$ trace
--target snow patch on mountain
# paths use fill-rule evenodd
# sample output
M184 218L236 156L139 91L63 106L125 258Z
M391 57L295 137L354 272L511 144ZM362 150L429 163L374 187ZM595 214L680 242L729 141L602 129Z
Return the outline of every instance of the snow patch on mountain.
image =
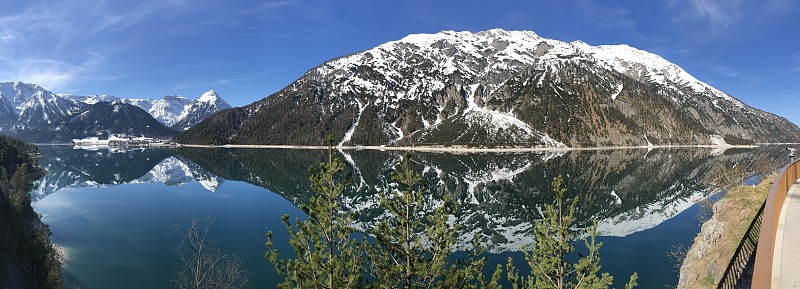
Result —
M166 126L171 127L181 119L180 117L191 105L193 101L177 95L175 96L166 96L161 99L124 99L125 102L139 107L151 114L154 118Z
M57 119L71 114L77 112L78 108L75 103L71 101L58 96L48 91L42 89L36 91L24 102L17 107L19 114L19 118L17 122L17 126L23 128L36 123L45 123L49 124Z
M699 200L705 196L704 191L696 191L686 198L661 200L650 204L644 207L638 208L610 218L598 221L598 231L600 236L607 236L622 237L654 227L676 216L692 206ZM619 197L614 193L618 200L616 204L621 204Z
M592 46L581 41L571 43L593 57L605 63L616 71L623 73L637 79L647 78L656 83L663 85L667 85L670 83L681 85L691 88L695 93L706 94L732 103L739 108L745 108L743 103L723 92L699 80L678 66L655 54L626 45L608 45Z
M145 175L133 182L150 183L156 183L161 182L169 186L180 186L190 182L195 181L209 191L215 192L224 181L224 179L213 175L199 168L195 163L173 156L165 159L155 166Z
M219 100L219 96L217 95L216 91L212 90L209 90L201 95L200 99L199 97L198 100L200 102L205 102L209 103L214 102Z
M467 192L470 198L470 203L475 204L479 204L475 196L475 188L480 184L482 184L506 180L512 181L514 177L521 173L526 171L531 167L532 163L527 163L523 166L518 168L509 168L491 167L487 170L483 171L475 172L475 174L469 174L465 175L464 180L468 184Z
M23 110L22 105L30 99L33 95L38 93L40 94L46 92L45 89L37 84L25 83L18 81L14 82L4 82L0 83L0 95L12 105L16 110L18 115Z
M738 107L744 107L741 102L697 79L678 66L657 55L625 45L608 45L592 46L582 41L568 42L544 38L531 31L506 31L499 28L475 33L446 31L433 34L411 34L399 40L385 43L375 48L330 61L317 68L317 72L323 76L340 75L348 88L342 93L355 92L361 89L371 92L379 92L388 86L409 88L390 94L396 98L392 102L402 99L413 99L420 94L418 90L422 88L432 92L441 89L446 85L442 78L428 75L413 75L416 79L413 86L404 79L409 76L399 72L424 64L433 66L428 69L444 76L458 73L469 79L481 80L488 74L498 71L517 71L521 68L534 64L557 67L557 63L567 59L578 57L598 61L618 72L640 79L646 79L664 85L671 83L685 86L700 94L705 94L734 103ZM358 66L368 66L374 70L375 74L383 77L364 79L356 71ZM491 92L500 84L481 81ZM407 60L419 55L425 57L416 62Z
M363 104L356 98L354 96L354 101L357 103L359 111L358 111L357 115L356 115L352 125L348 131L345 134L338 146L341 146L350 141L351 137L359 123L361 117L363 113L365 108L369 105L369 103Z
M618 84L614 92L611 97L612 100L616 100L617 96L622 92L623 88L623 84Z
M102 101L111 102L116 101L120 101L119 97L108 95L95 95L87 96L68 94L56 94L59 96L64 98L69 99L91 105Z

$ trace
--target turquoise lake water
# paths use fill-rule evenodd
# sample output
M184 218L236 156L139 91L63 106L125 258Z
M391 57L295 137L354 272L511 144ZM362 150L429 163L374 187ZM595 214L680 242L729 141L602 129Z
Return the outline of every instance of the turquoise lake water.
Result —
M67 250L68 259L64 267L67 283L82 288L171 288L178 268L177 246L180 238L169 230L175 224L186 224L194 217L214 216L217 226L212 236L219 248L242 255L247 268L253 272L252 288L273 288L280 280L271 264L264 259L266 232L273 231L276 247L289 255L288 235L280 219L283 214L302 217L304 213L297 207L310 197L307 168L323 160L326 152L313 150L227 149L204 149L86 150L55 146L42 148L45 156L38 163L49 171L31 192L35 209L52 230L51 241ZM569 197L580 196L578 223L584 227L596 218L600 223L601 240L605 244L601 251L603 270L616 277L615 287L620 287L634 271L639 273L639 288L675 287L678 279L677 261L668 254L676 248L690 245L699 228L700 208L693 202L716 192L703 185L723 166L737 165L752 168L786 161L780 147L765 147L754 149L739 149L722 152L708 149L678 149L579 151L560 153L492 153L466 154L420 153L412 158L416 170L421 171L427 188L425 200L437 200L447 195L461 203L454 215L459 225L460 249L466 248L467 237L477 233L488 249L489 268L505 263L509 255L524 267L520 246L531 243L530 224L539 219L541 205L552 201L548 182L556 175L565 176ZM374 151L345 151L336 153L348 163L353 177L345 195L348 210L358 213L357 226L368 229L385 213L377 204L377 192L390 187L389 174L396 162L397 153Z

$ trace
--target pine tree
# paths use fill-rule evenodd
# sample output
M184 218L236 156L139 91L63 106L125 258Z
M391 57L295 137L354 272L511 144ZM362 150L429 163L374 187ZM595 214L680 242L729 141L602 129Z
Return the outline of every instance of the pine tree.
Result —
M552 181L552 188L556 196L555 204L545 204L544 219L536 223L534 227L534 235L536 243L532 244L529 249L522 248L528 264L531 268L531 276L522 277L510 258L507 265L507 276L514 289L522 288L551 289L583 288L592 289L608 288L613 283L613 277L606 273L599 273L601 268L599 264L600 258L598 254L603 242L596 242L597 230L596 220L588 231L589 236L584 241L589 254L580 258L577 263L568 263L564 258L575 250L574 245L570 242L575 232L575 210L578 200L577 196L570 204L565 204L565 190L562 177L558 176ZM627 289L635 287L638 276L635 272L626 285Z
M487 283L483 278L482 271L486 258L476 258L482 250L475 237L475 249L470 256L454 264L449 265L449 261L456 238L457 227L448 223L448 217L454 212L454 205L445 196L443 205L437 208L432 215L424 217L424 208L423 187L418 184L421 176L410 168L410 155L406 154L400 161L400 169L391 174L392 179L404 190L395 190L389 195L382 191L380 195L380 205L389 212L389 217L379 222L377 226L371 233L376 239L367 251L370 275L377 281L370 286L376 288L474 288L480 285L497 287L498 274ZM424 239L420 236L419 232L424 232Z
M10 201L16 213L21 215L30 208L27 192L29 189L28 177L27 175L28 167L27 163L21 163L14 172L10 181L12 189L10 193Z
M15 171L12 177L11 181L11 185L15 190L22 191L27 191L28 183L28 179L27 175L28 169L28 163L22 163Z
M333 138L328 136L328 161L319 164L318 170L313 167L309 169L312 190L316 193L301 209L309 216L305 222L295 218L295 228L289 220L289 216L285 215L281 218L290 234L290 244L296 253L297 259L281 259L278 250L273 247L271 231L267 233L268 242L266 244L268 251L265 256L273 264L280 275L284 277L284 282L279 285L280 288L356 288L361 286L364 263L364 248L367 242L353 239L354 229L351 225L354 218L353 214L345 211L340 197L350 176L342 180L339 176L345 166L342 161L334 157Z

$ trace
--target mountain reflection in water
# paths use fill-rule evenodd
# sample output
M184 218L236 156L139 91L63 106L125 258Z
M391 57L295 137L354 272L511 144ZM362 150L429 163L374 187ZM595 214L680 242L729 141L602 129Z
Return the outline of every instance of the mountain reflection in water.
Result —
M541 218L542 204L553 202L549 182L556 175L564 175L569 198L579 197L578 224L585 227L594 219L599 220L600 235L621 237L653 227L675 216L712 192L703 183L727 165L749 166L751 171L763 167L776 167L785 157L779 147L762 147L754 149L730 149L721 153L706 149L611 150L529 153L417 153L412 160L417 171L422 172L427 210L433 210L445 194L460 204L454 216L459 228L459 249L467 248L474 234L478 234L490 252L519 251L520 246L532 243L530 231L533 222ZM266 188L297 206L310 198L307 168L324 160L326 152L322 150L246 149L223 149L191 148L114 151L107 150L91 151L61 147L43 147L45 157L38 163L48 170L48 175L38 182L31 195L38 200L65 188L104 187L134 183L163 183L169 186L178 186L195 181L213 193L226 180L242 181ZM368 229L387 214L379 205L378 192L392 188L389 175L397 160L398 153L367 150L337 151L338 156L347 162L353 177L344 195L346 206L357 214L356 227Z
M596 218L607 250L618 256L603 255L604 268L627 275L639 270L642 285L662 286L677 283L677 275L669 263L643 270L639 258L651 258L627 254L631 247L643 246L668 263L667 251L672 244L689 242L699 229L693 216L681 217L680 224L669 225L667 230L680 230L682 236L666 235L680 240L655 241L647 238L664 238L663 234L646 233L690 208L696 201L713 193L704 184L727 166L747 167L749 172L773 169L788 161L783 148L774 146L749 149L729 149L723 152L706 149L643 149L521 153L416 153L412 159L414 169L422 173L427 209L432 211L445 194L460 204L453 218L458 227L458 249L467 249L476 233L490 253L490 267L505 263L508 256L521 260L520 247L531 243L531 224L540 218L543 204L554 202L549 183L557 175L564 176L568 198L580 197L577 213L579 226L588 226ZM42 147L45 156L38 162L49 173L37 182L30 195L42 205L38 211L57 224L51 225L55 242L86 241L90 236L69 231L58 217L58 202L75 202L72 207L93 205L80 194L106 197L94 189L140 185L121 190L125 195L142 189L181 188L181 194L194 194L192 201L162 192L164 199L151 204L165 210L182 210L190 216L206 207L229 214L248 211L247 215L232 217L224 236L246 240L251 243L249 261L255 265L257 285L274 287L275 277L263 256L263 233L269 230L279 233L286 230L280 225L279 214L290 213L294 217L301 213L296 207L310 198L308 167L325 160L325 150L179 148L175 149L102 150L90 151L65 147ZM355 226L364 230L373 226L387 214L379 205L378 192L393 188L389 175L401 153L369 150L346 150L336 152L348 165L348 172L353 174L344 196L346 206L358 215ZM165 240L166 217L143 216L150 224L138 238L148 238L147 245L164 247L157 255L166 258L174 248L173 240ZM286 201L287 207L277 207L274 200L267 204L253 203L254 194L269 194L265 191L245 193L240 201L235 198L242 182L265 188ZM127 195L106 196L117 203L135 202L139 211L157 192L141 192L138 200ZM248 220L264 217L258 210L276 213L268 228ZM141 212L110 212L102 218L123 218L113 222L125 222ZM195 208L176 208L189 201ZM124 278L126 272L115 278L112 271L106 279ZM120 234L135 235L139 233L127 229ZM96 274L97 268L91 267L84 274ZM107 251L126 250L109 245ZM249 230L246 234L230 230ZM79 275L75 269L66 272ZM168 282L152 286L163 287ZM158 259L169 263L175 260ZM81 213L70 212L70 217ZM652 274L641 274L650 269Z

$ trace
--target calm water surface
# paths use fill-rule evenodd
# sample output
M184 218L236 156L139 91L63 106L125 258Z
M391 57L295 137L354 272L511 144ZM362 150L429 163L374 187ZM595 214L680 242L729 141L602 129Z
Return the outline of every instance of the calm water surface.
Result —
M304 216L297 206L309 198L307 167L324 159L324 150L208 149L187 148L117 151L103 150L91 151L66 147L43 147L44 157L38 163L50 173L32 191L36 210L53 232L52 241L67 250L68 260L64 267L69 288L170 288L178 267L176 250L180 238L169 231L174 224L187 224L193 216L213 216L217 220L213 237L221 249L241 254L253 275L253 288L272 288L280 281L271 264L264 259L266 232L273 231L276 246L289 255L288 235L280 219L281 215ZM678 246L689 246L699 230L697 216L701 213L695 201L714 192L705 188L704 182L723 166L735 164L752 168L785 161L780 147L765 147L756 149L719 151L703 149L676 149L585 151L564 153L464 154L422 153L414 156L415 169L422 172L427 188L426 199L435 200L447 195L461 204L455 216L459 224L460 248L464 248L473 234L478 233L489 249L490 268L505 263L509 255L524 267L520 246L531 243L530 224L540 218L541 205L553 201L547 182L557 175L565 175L569 197L580 196L579 223L584 226L597 218L600 222L601 240L605 244L601 251L603 269L616 277L615 287L620 287L634 271L639 273L639 288L675 287L678 278L676 261L667 254ZM396 153L373 151L345 151L338 154L350 164L353 180L345 195L348 208L358 213L357 226L370 227L383 212L377 205L377 191L389 187L389 173L396 162Z

